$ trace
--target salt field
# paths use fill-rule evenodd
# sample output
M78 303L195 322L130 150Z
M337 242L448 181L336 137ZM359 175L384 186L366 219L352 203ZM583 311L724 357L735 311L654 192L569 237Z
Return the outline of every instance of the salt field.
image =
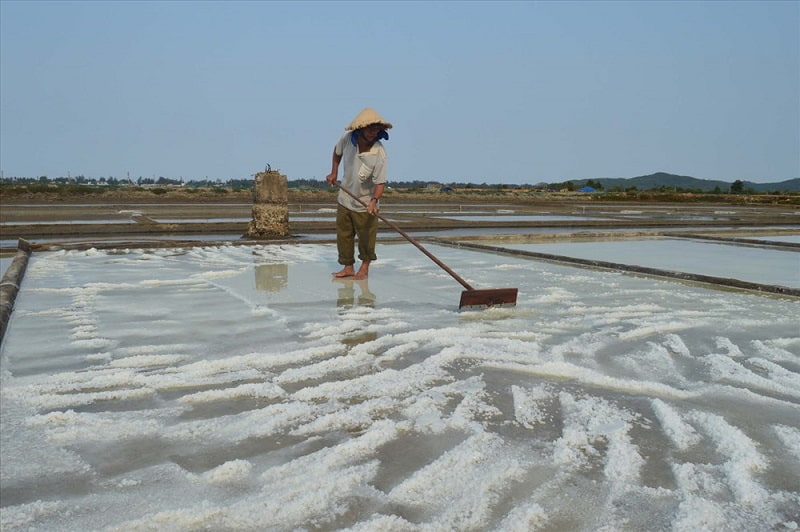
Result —
M240 218L163 218L153 219L158 223L172 224L187 223L218 223L229 222L248 223L252 218Z
M796 288L800 288L800 253L794 249L769 249L714 242L654 238L649 240L619 241L569 242L549 244L510 244L503 247L595 260L614 262L654 268L737 279L745 281Z
M130 219L76 219L74 220L46 221L29 221L7 222L0 224L0 227L5 231L13 231L14 227L18 226L39 225L61 225L90 224L103 224L136 223Z
M800 301L794 299L433 245L428 248L477 288L519 287L517 307L458 312L461 286L409 244L381 244L368 281L334 281L336 246L321 244L40 252L32 256L0 354L1 529L7 530L795 530L800 522ZM617 261L675 255L675 267L699 268L730 276L764 267L792 282L791 262L776 261L775 249L727 246L741 253L737 261L713 259L720 244L651 240L600 244Z
M800 235L784 235L780 236L773 236L759 237L760 239L765 240L790 243L800 244Z
M480 216L451 216L433 217L436 218L444 218L453 220L468 221L491 221L500 222L517 221L521 222L552 221L580 221L591 220L594 218L577 216L563 216L541 215L533 215L529 216L523 215L502 215Z

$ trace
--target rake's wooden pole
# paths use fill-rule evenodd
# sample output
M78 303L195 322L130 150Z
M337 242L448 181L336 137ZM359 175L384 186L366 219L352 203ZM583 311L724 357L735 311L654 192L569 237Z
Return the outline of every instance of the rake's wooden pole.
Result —
M517 288L476 290L471 285L444 263L394 223L384 217L380 213L376 213L377 217L396 231L450 275L466 289L462 294L459 308L474 308L503 305L516 305ZM368 208L367 204L343 186L339 185L340 189L366 208Z

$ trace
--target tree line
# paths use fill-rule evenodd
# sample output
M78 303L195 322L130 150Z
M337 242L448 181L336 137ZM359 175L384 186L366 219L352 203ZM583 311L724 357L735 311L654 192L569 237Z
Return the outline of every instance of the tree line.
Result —
M65 177L50 178L46 176L33 177L7 177L0 179L0 185L37 185L41 186L64 185L94 186L101 187L156 187L198 189L213 188L211 189L250 190L253 185L253 178L237 178L224 181L217 179L189 180L168 178L163 176L149 178L139 177L135 179L110 177L88 178L82 175ZM496 184L460 182L441 183L429 181L413 180L408 181L392 180L390 186L396 189L410 191L441 191L448 192L456 189L465 190L539 190L553 192L567 191L571 193L587 186L597 192L638 192L637 187L616 185L605 188L601 182L592 179L551 183L529 184ZM758 192L746 188L743 180L735 180L726 191L717 186L712 190L679 187L666 185L647 189L648 191L705 194L754 194ZM326 190L330 188L326 181L309 178L287 180L289 189Z

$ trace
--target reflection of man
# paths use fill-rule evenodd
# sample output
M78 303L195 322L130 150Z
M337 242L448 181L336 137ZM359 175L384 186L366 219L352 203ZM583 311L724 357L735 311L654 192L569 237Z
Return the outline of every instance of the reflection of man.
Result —
M341 307L352 306L364 306L373 307L375 302L376 296L370 291L367 279L357 280L350 278L334 278L334 282L343 285L338 289L337 302L337 306ZM360 294L356 300L354 285L358 285Z
M357 306L373 307L376 299L375 294L370 291L367 279L359 280L355 280L351 278L334 278L333 281L341 285L338 291L337 305L343 313ZM373 341L378 338L378 333L373 329L373 325L368 321L364 321L363 326L351 330L344 334L341 340L343 344L351 348L357 345ZM354 284L359 286L359 294L356 298Z

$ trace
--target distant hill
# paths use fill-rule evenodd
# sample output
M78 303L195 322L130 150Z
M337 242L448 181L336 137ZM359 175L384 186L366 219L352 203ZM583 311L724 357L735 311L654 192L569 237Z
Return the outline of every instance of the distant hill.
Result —
M615 187L625 188L635 187L639 190L645 190L658 189L664 187L670 188L675 187L686 190L714 191L717 187L723 192L727 192L732 184L732 182L713 180L700 179L688 176L683 176L660 172L654 174L630 178L596 178L592 180L601 183L604 189ZM795 178L786 181L770 183L756 183L743 180L743 189L758 192L771 192L775 191L786 192L800 192L800 178ZM581 183L577 179L575 183Z

